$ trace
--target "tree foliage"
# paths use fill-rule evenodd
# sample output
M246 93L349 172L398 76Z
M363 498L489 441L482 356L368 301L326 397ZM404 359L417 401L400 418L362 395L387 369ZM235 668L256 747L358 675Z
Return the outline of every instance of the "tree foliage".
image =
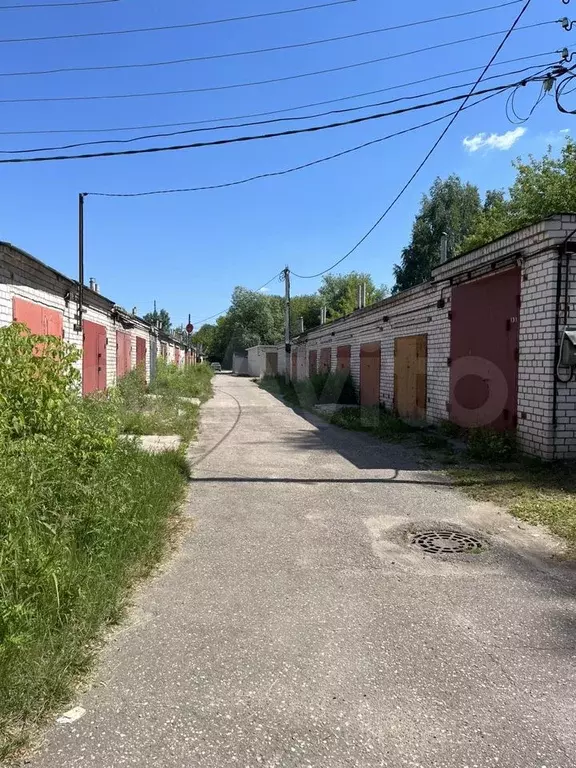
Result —
M144 315L143 319L155 327L159 324L160 329L165 333L170 333L172 329L171 319L167 309L161 309L158 311L155 310Z
M558 156L554 156L551 147L541 159L536 159L531 154L526 162L519 158L513 162L516 173L516 177L506 196L503 191L489 192L483 209L477 218L473 229L462 245L462 250L468 250L482 245L509 232L531 224L554 213L576 210L576 142L569 137Z
M458 176L452 175L445 179L436 178L428 194L423 196L420 209L413 224L411 242L402 250L401 263L394 267L395 284L394 292L406 289L430 279L432 268L439 263L442 233L448 233L448 258L456 255L466 239L473 231L482 210L480 195L477 186L467 183L463 183Z
M368 306L382 299L388 294L388 290L385 286L377 287L368 273L352 272L346 275L333 275L329 274L324 276L318 292L322 305L327 306L328 319L337 319L354 311L358 306L358 287L366 283L366 305Z

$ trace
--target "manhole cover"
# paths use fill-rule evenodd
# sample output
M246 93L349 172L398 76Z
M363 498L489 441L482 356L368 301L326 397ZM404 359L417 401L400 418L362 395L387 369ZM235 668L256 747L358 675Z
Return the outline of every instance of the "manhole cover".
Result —
M435 554L449 554L467 552L479 552L484 546L483 542L473 536L459 532L446 530L419 533L412 538L413 544L418 546L427 552Z

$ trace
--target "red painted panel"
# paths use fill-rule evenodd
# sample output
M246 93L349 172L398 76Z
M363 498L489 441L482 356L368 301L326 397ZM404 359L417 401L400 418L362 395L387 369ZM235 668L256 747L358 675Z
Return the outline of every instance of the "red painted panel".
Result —
M117 350L116 361L116 373L118 378L122 377L131 370L131 335L125 332L117 331L116 336L117 341L116 346Z
M42 308L42 317L43 333L46 335L50 335L63 338L63 314L56 310L46 308Z
M180 364L180 348L176 347L175 350L175 364L178 365Z
M317 374L317 350L309 350L309 378Z
M320 373L329 373L331 370L331 348L322 348L320 352Z
M106 328L98 324L88 321L83 321L83 359L82 372L83 394L89 394L96 391L100 391L106 389Z
M361 404L370 406L379 404L380 400L380 381L381 359L381 347L379 343L368 343L361 345L360 351L360 400Z
M136 366L142 365L145 367L146 363L147 347L145 338L137 337L136 342Z
M351 345L345 345L337 347L337 359L336 370L350 372L351 349Z
M462 426L487 426L500 430L512 429L516 426L517 392L520 279L519 267L455 287L452 293L450 411L451 419Z
M28 326L29 330L34 334L42 335L44 331L42 309L40 305L15 297L13 300L13 318L15 322L22 323Z

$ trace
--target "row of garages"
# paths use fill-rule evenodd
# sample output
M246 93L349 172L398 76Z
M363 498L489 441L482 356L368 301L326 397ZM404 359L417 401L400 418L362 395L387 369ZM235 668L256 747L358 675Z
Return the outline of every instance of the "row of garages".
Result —
M576 456L576 371L561 362L566 328L576 327L576 268L571 266L571 241L576 229L575 214L557 215L501 238L481 248L441 264L433 271L432 280L336 321L308 331L293 339L288 355L283 345L260 349L261 374L277 372L298 381L322 371L349 370L364 405L384 404L404 418L435 423L450 421L465 427L479 426L516 432L518 443L525 452L545 458L568 458Z
M118 379L137 366L144 368L148 382L154 374L157 358L161 358L178 366L197 362L194 348L173 337L159 331L135 314L129 313L93 289L84 286L81 317L79 324L79 294L77 282L59 273L23 251L7 243L0 243L0 326L9 324L14 321L25 323L33 333L58 336L82 350L81 368L83 394L89 394L113 386Z

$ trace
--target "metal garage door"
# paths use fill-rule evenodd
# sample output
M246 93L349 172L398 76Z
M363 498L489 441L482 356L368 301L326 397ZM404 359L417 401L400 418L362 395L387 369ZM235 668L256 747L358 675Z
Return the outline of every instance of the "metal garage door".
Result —
M117 331L116 336L116 347L117 351L116 362L116 374L119 379L131 370L131 337L129 333Z
M298 359L297 352L295 349L292 353L292 361L291 359L292 367L292 380L296 381L297 380L298 368Z
M380 401L380 381L381 359L381 348L380 343L367 343L360 346L360 401L362 405L378 405Z
M329 373L331 370L331 348L322 348L320 352L320 373Z
M44 335L50 335L63 338L63 316L60 311L44 307L38 304L15 297L13 299L13 318L15 322L25 323L33 334Z
M96 391L100 391L106 389L106 328L98 324L88 321L83 321L83 363L82 367L83 377L83 394L89 394Z
M266 352L265 371L266 376L276 376L278 373L278 352Z
M137 337L136 342L136 365L145 367L146 363L146 359L147 347L145 338Z
M310 350L309 355L309 378L317 374L317 350Z
M504 272L454 287L452 294L451 329L451 346L450 415L452 420L462 426L489 426L498 430L513 429L516 424L517 401L518 341L519 326L518 321L520 298L520 268L514 268Z
M351 349L351 345L346 345L337 347L337 359L336 370L341 371L350 372Z
M427 339L426 335L402 337L395 339L394 354L394 402L396 410L402 418L411 419L425 419L426 415L427 363Z

